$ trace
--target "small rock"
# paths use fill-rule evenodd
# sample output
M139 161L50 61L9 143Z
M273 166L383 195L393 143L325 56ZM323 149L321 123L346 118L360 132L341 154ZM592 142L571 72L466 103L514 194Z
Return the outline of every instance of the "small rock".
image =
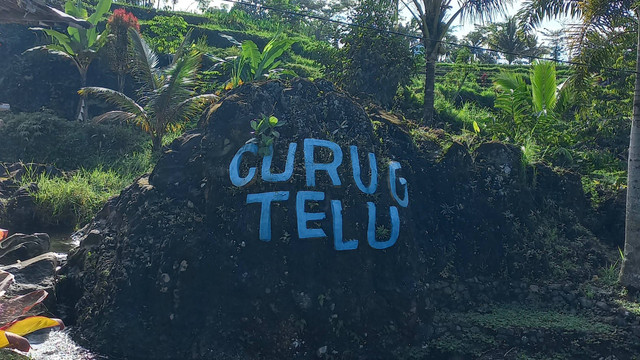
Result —
M327 353L328 348L326 345L319 348L316 353L317 357L321 357Z
M596 306L602 310L607 311L609 310L609 306L603 301L598 301L597 303L596 301Z
M580 305L584 308L590 308L593 304L594 303L590 300L584 297L580 297L582 298L579 298Z

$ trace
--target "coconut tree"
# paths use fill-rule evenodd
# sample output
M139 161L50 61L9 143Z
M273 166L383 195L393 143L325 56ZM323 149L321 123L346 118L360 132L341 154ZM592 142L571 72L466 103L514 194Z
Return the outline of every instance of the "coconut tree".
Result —
M489 43L491 47L504 52L505 59L511 64L518 58L518 54L524 53L529 48L525 34L519 31L517 22L515 18L511 16L506 22L497 24L491 28L491 32L489 36Z
M65 3L65 12L71 16L80 19L84 19L93 26L89 29L78 27L68 27L65 34L52 29L40 28L33 28L33 30L41 31L50 36L52 40L50 44L29 49L29 51L38 50L45 50L52 54L60 56L70 60L76 67L80 75L82 87L86 86L88 68L97 55L98 51L105 43L105 37L97 31L96 26L104 17L111 5L111 0L100 0L96 6L95 11L90 17L81 0L75 1L70 0ZM76 115L76 119L80 121L85 121L88 117L88 109L86 105L86 98L81 96Z
M602 66L610 66L603 61L610 60L609 56L601 56L607 53L607 46L611 46L626 36L633 36L635 40L636 62L636 72L632 121L628 159L628 170L624 256L620 276L620 280L623 285L631 288L640 289L640 75L640 11L635 0L614 0L610 1L588 0L578 2L569 0L527 0L519 15L524 25L533 27L539 24L543 19L556 17L567 14L581 17L581 22L570 38L571 45L583 62L587 61ZM590 71L588 67L582 67L582 71ZM593 47L594 42L600 46Z
M135 29L129 28L129 34L132 45L133 68L134 78L143 85L139 91L139 103L120 92L110 89L98 87L86 87L80 90L81 95L94 95L120 108L120 110L108 112L97 117L96 121L112 120L132 122L150 135L152 140L152 148L154 152L160 152L162 145L162 137L169 131L176 131L187 121L199 115L206 105L216 99L216 95L210 94L194 96L193 87L200 64L202 54L194 49L188 49L189 33L173 58L173 62L167 67L162 69L158 68L157 56Z
M423 119L426 124L433 125L435 74L435 66L442 45L442 41L456 20L467 20L476 19L482 21L500 13L504 13L507 6L511 4L513 0L459 0L455 3L451 0L400 0L407 7L417 22L422 34L422 41L425 48L425 55L426 63L425 67L426 73L424 92L424 106Z

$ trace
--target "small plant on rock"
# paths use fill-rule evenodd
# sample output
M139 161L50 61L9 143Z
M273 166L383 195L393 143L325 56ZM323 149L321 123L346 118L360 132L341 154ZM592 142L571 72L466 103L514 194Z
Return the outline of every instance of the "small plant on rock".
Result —
M268 155L275 139L280 137L280 133L275 129L285 124L279 120L274 116L263 116L261 119L251 120L251 126L254 132L255 137L249 141L258 145L258 154L262 156Z
M248 82L256 81L271 77L274 74L285 74L296 75L291 72L288 72L278 68L281 62L279 59L285 51L291 47L295 41L278 36L269 41L261 53L254 41L248 40L241 43L241 54L236 57L232 57L225 59L213 58L218 61L217 66L227 63L231 63L231 76L225 87L227 91Z

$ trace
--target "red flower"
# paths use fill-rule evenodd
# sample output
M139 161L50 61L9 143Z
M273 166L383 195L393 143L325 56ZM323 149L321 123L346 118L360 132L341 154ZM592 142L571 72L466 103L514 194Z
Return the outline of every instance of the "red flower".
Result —
M117 8L119 9L114 10L112 15L108 20L108 25L112 28L124 27L125 28L135 28L138 32L140 29L140 25L139 27L138 19L131 13L122 8Z

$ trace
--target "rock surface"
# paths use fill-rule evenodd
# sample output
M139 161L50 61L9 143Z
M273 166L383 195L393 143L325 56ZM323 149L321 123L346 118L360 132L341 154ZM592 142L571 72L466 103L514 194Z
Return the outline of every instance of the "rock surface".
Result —
M18 261L24 261L45 253L49 251L50 247L50 239L48 234L44 233L37 233L29 235L18 233L10 236L6 239L0 242L0 265L7 265L12 264Z
M478 296L461 287L444 286L436 290L428 285L439 279L467 278L480 275L516 279L537 277L582 278L606 261L601 246L579 220L588 207L578 176L560 175L544 167L524 167L518 148L496 143L483 144L472 154L458 144L445 151L431 138L412 138L400 125L381 119L372 123L363 109L327 82L296 80L291 83L270 82L245 85L231 92L198 127L175 141L159 161L150 177L142 177L111 201L80 234L85 240L69 257L59 295L69 307L84 341L100 351L115 356L157 359L307 359L322 356L338 359L390 359L399 347L423 343L432 332L434 293L469 294L457 301L468 304ZM251 121L271 114L287 124L277 128L273 159L274 175L284 172L289 143L298 144L291 178L275 183L263 180L260 157L245 153L239 169L240 180L255 171L253 181L231 183L232 159L252 136ZM317 171L315 185L309 183L309 164L304 164L304 139L331 140L345 155L337 171L340 186L323 171ZM271 231L262 232L259 225L262 206L249 200L252 194L288 191L270 206ZM305 224L310 229L322 229L326 237L300 238L305 230L296 219L303 217L300 206L308 213L324 213ZM368 152L375 154L378 172L378 188L372 195L360 190L369 184ZM391 206L398 211L400 233L396 243L385 249L374 249L380 242L394 237ZM362 184L352 174L351 145L358 146ZM324 200L296 203L302 191L324 192ZM331 163L338 155L318 148L312 157L319 163ZM336 203L330 200L341 200L343 226L336 227ZM353 238L358 240L357 248L345 251L335 250ZM389 181L392 160L401 165L395 181ZM370 203L377 209L375 226L369 231ZM402 205L405 184L410 198L407 208ZM343 239L333 244L341 229ZM368 233L376 235L369 245Z
M54 253L45 253L33 258L13 264L0 267L0 269L8 272L15 276L15 282L8 288L6 297L14 297L24 295L33 291L44 290L49 294L43 303L49 311L53 312L57 309L56 288L56 272L58 265L58 256Z

